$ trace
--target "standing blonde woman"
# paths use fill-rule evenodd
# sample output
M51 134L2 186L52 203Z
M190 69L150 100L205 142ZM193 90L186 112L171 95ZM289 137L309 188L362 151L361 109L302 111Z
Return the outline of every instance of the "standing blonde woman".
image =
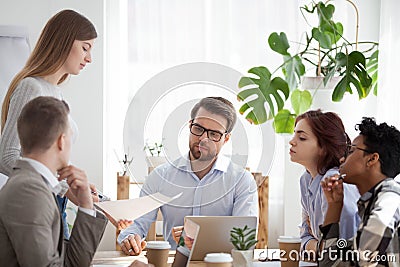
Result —
M14 78L11 83L2 105L1 124L2 133L0 141L0 172L9 176L16 161L21 157L22 153L19 139L17 133L17 120L25 104L31 100L39 96L51 96L59 99L63 99L62 93L58 85L67 79L69 75L78 75L85 66L92 61L91 56L91 52L97 33L93 24L84 16L72 10L62 10L51 18L47 23L42 31L38 41L25 66ZM83 171L73 166L68 166L58 171L58 175L62 178L74 176L79 177L86 176ZM63 217L64 229L64 236L68 238L68 229L65 218L66 215L65 210L67 198L63 196L58 196L59 207ZM77 134L77 129L75 123L70 119L75 137ZM64 187L63 191L67 196L71 195L67 191L69 187ZM60 185L52 185L54 188Z

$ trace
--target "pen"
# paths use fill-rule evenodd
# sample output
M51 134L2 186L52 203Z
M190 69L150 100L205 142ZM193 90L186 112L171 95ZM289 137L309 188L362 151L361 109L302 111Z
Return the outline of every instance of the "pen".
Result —
M344 180L344 179L346 176L346 174L341 174L338 178L337 180Z
M99 198L99 202L109 201L110 199L110 198L103 194L101 191L97 190L97 193L96 191L92 191L90 192L94 195L98 194L97 195Z

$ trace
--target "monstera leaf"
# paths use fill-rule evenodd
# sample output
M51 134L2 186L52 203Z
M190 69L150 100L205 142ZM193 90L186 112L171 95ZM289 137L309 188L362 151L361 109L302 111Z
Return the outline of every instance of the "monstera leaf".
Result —
M365 98L369 93L371 89L372 79L368 74L365 67L366 65L365 58L363 54L357 51L354 51L347 55L341 52L337 54L336 59L338 69L346 69L340 74L344 76L343 77L336 86L333 92L332 96L332 100L337 102L342 100L345 92L348 92L352 94L352 85L357 91L360 99Z
M297 55L293 57L289 56L284 56L285 63L284 64L282 68L283 74L285 75L285 79L288 84L291 91L295 90L297 88L301 78L305 73L305 67L301 59L298 55Z
M367 64L367 71L369 75L372 79L371 88L373 88L373 91L374 95L377 95L377 90L378 72L378 56L379 52L377 49L371 56Z
M239 82L239 88L247 87L245 89L238 93L238 99L246 102L241 107L238 111L242 114L249 111L245 118L252 123L257 124L263 123L275 115L276 112L282 109L284 105L284 101L288 99L289 95L289 88L287 83L282 78L278 77L271 79L271 72L265 67L261 66L252 68L248 72L258 77L259 78L246 77L242 77ZM267 112L265 105L266 101L269 107L269 111ZM277 111L274 110L276 105ZM281 95L283 93L284 100Z
M288 109L283 109L278 112L274 118L273 126L276 133L288 133L293 134L295 125L295 121L296 115L291 113Z

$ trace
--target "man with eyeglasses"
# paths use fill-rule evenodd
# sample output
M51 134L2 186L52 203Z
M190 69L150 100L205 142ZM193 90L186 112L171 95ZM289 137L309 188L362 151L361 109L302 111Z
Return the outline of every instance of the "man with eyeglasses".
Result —
M339 263L348 266L400 266L400 260L399 250L400 246L399 232L400 218L400 185L392 178L400 174L400 133L396 128L385 123L377 125L373 118L363 118L362 122L356 126L360 132L349 147L346 157L342 159L340 170L341 176L330 177L321 182L328 204L328 208L324 223L320 228L323 236L319 244L320 251L319 256L320 266L335 266ZM360 225L354 240L339 240L339 223L340 213L343 206L343 182L356 185L361 196L358 202L358 210L361 220Z
M209 97L201 99L193 108L191 112L189 145L189 153L170 163L165 164L155 169L146 180L141 191L141 196L158 192L170 196L183 192L182 196L170 203L160 208L163 216L163 233L165 240L169 241L172 249L176 248L181 232L181 227L184 223L184 217L189 215L230 216L258 216L258 202L257 187L252 175L242 167L235 164L228 158L219 155L220 150L229 139L237 118L235 110L231 102L221 97ZM138 255L145 246L144 239L152 222L156 221L157 209L138 219L118 236L118 240L124 252L129 255Z

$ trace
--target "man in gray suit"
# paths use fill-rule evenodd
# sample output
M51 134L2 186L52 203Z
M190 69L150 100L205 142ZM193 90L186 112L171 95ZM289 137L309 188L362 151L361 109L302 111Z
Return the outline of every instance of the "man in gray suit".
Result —
M23 157L18 161L5 186L0 191L0 266L89 266L103 234L107 221L105 216L94 210L88 181L84 172L68 165L72 140L72 130L69 123L69 110L66 103L51 97L39 97L26 104L19 117L17 127L21 145ZM59 180L66 179L70 189L79 202L79 207L70 240L68 242L63 240L63 230L60 212L57 205L56 196L60 191Z

